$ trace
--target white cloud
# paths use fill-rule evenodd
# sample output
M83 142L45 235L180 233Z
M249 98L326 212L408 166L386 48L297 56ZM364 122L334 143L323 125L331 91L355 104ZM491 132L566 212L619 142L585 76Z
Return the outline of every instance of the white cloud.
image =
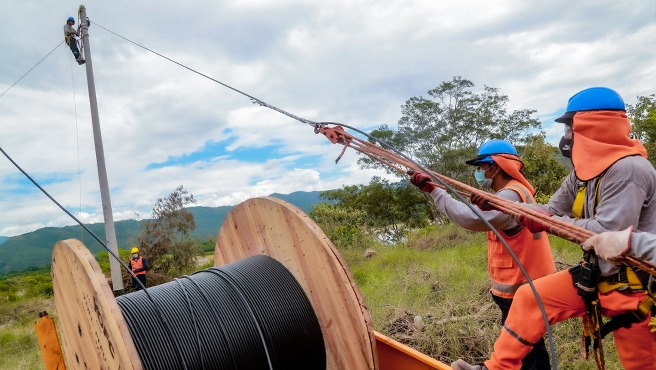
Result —
M458 1L344 0L321 2L306 0L267 0L197 1L189 3L88 0L85 4L91 21L90 38L101 128L115 220L149 216L154 202L183 184L204 206L231 205L253 196L304 190L322 190L363 183L383 172L359 169L355 152L349 150L338 164L333 163L342 148L331 144L311 127L279 113L253 104L244 93L309 120L341 122L366 130L382 124L395 125L401 116L400 107L412 96L426 96L427 91L459 74L481 87L492 86L509 96L511 109L535 109L550 142L559 140L561 127L552 121L574 92L596 84L616 88L630 104L639 96L654 93L656 29L654 2L635 2L630 5L609 0L569 2L564 0L539 3L510 0L488 2L477 0ZM64 205L85 222L103 221L85 69L76 65L69 50L62 45L0 99L0 146ZM18 30L20 37L3 37L0 58L0 94L61 41L64 19L77 13L78 2L68 1L3 2L0 20L8 30ZM72 224L71 220L34 189L16 180L22 175L5 159L0 160L0 235L16 235L39 227ZM223 86L170 62L102 29L113 31L221 82ZM153 166L164 163L178 163L167 167ZM16 185L30 191L16 192Z

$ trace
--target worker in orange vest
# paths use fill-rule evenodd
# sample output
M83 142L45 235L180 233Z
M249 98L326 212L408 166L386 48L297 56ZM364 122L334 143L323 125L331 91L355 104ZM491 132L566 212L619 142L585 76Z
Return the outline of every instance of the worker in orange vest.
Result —
M453 198L444 190L434 185L426 173L416 172L411 175L411 182L423 191L430 193L438 209L455 223L467 229L475 231L488 231L488 272L492 281L491 294L494 301L501 310L501 325L504 325L516 291L528 281L517 264L498 238L478 216L465 204ZM498 196L511 201L526 203L535 203L534 197L535 191L521 171L523 165L514 146L508 141L495 139L484 143L479 149L476 158L465 162L476 167L474 174L479 186L484 189L491 189ZM546 232L533 233L509 215L488 207L480 197L474 195L470 201L482 209L481 214L499 233L516 255L533 280L555 272L556 270ZM544 340L541 338L523 358L522 370L550 370L549 356Z
M139 250L135 245L131 250L132 257L129 262L128 265L131 270L144 287L146 286L146 272L148 269L148 267L146 259L139 255ZM142 288L133 277L132 285L134 290L138 290Z
M574 169L548 203L534 208L554 218L597 233L625 230L631 226L638 232L656 233L656 170L647 159L647 151L640 141L630 138L631 125L627 116L624 101L616 91L605 87L593 87L578 92L569 99L565 114L555 120L565 124L565 132L559 146L563 155L571 159ZM589 260L570 269L538 279L534 282L551 325L569 318L587 316L592 302L598 308L593 310L613 319L603 324L602 333L612 330L622 366L626 369L656 369L656 333L650 331L649 324L655 313L653 280L648 275L627 265L616 265L592 254ZM535 295L524 285L517 292L503 329L494 346L494 351L485 365L471 365L460 359L451 366L456 370L499 369L519 369L524 355L532 350L532 344L544 336L546 329ZM551 227L527 218L524 222L525 226L533 231L546 231Z

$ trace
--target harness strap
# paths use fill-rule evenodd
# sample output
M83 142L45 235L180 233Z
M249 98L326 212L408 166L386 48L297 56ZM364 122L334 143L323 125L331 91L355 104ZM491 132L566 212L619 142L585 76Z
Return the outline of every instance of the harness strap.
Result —
M606 294L614 290L622 289L621 290L629 289L633 292L643 291L648 290L649 282L649 274L640 270L638 271L629 266L622 266L619 273L606 278L597 285L600 293Z
M586 199L586 194L587 182L580 182L577 184L578 188L577 194L574 200L571 211L572 211L572 215L576 218L584 218L584 214ZM597 180L595 186L595 190L592 211L593 217L597 206L599 202L599 188L601 180L601 175Z

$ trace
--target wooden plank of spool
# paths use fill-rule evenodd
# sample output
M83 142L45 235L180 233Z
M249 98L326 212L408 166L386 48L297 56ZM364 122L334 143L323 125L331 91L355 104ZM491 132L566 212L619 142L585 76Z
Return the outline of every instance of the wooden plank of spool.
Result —
M315 223L297 207L274 197L263 197L250 199L234 207L226 217L218 235L215 250L215 266L219 267L251 256L263 254L274 258L284 265L294 276L301 286L311 303L320 323L326 348L327 369L378 369L375 341L369 316L359 291L346 264L332 243Z
M52 274L54 297L61 333L61 345L66 365L70 369L130 369L139 370L143 368L126 322L105 277L91 252L77 239L69 239L56 243L52 256Z

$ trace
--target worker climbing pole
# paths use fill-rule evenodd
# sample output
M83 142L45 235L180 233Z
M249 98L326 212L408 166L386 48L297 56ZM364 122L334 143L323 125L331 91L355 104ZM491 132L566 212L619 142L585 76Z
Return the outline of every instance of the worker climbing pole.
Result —
M65 41L71 50L75 58L79 65L85 64L85 59L84 59L80 50L79 43L80 30L81 24L76 29L72 26L75 24L75 18L71 16L67 20L64 29Z

